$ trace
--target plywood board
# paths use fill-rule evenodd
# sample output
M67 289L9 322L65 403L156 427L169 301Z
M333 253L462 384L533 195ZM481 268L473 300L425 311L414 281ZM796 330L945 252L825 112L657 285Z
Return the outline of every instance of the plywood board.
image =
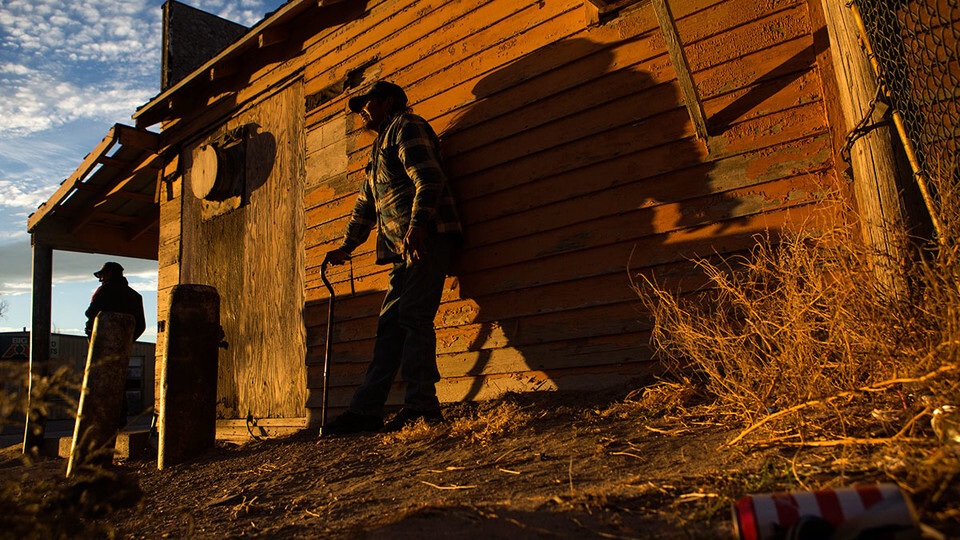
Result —
M218 383L218 411L221 418L242 418L249 414L259 417L302 417L305 397L305 340L302 321L303 289L303 214L302 190L304 175L303 85L293 84L228 122L222 129L252 126L255 133L247 140L245 203L237 210L207 221L200 220L200 203L188 188L184 190L183 281L211 285L217 288L222 298L221 320L228 348L221 350ZM192 155L200 144L190 147L185 153L185 182L191 182Z

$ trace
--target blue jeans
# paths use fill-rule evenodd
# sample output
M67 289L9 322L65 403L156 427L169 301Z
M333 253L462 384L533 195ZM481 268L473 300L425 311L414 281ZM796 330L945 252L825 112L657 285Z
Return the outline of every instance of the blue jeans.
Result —
M395 262L389 276L389 285L380 312L373 358L367 370L364 382L355 393L349 407L352 412L380 417L391 386L398 371L406 385L404 407L416 411L431 411L440 409L435 387L440 378L436 358L436 337L433 323L440 303L446 272L456 243L449 235L430 234L425 241L426 252L419 261Z

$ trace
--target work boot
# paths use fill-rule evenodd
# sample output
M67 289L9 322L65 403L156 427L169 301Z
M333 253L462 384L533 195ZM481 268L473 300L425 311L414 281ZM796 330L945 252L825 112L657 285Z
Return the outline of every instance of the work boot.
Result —
M428 411L419 411L403 408L388 422L380 429L381 433L387 433L399 431L405 427L413 424L422 418L427 424L436 425L444 422L444 417L439 409Z
M322 436L333 435L344 435L365 432L375 432L379 430L383 427L383 422L382 418L378 416L355 413L348 410L323 426L320 432Z

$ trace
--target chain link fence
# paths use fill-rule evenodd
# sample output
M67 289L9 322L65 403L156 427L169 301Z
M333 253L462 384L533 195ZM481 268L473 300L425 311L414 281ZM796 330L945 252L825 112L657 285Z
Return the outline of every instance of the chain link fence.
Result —
M850 0L859 11L892 108L901 115L905 135L915 152L917 172L933 181L934 186L946 179L960 180L957 151L960 140L960 0Z

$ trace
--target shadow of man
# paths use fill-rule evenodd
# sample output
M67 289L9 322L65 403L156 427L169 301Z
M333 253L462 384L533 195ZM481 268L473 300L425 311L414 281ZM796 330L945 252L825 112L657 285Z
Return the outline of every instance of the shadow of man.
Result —
M649 375L649 356L635 299L625 272L632 250L645 267L676 258L669 246L660 246L662 230L680 225L685 217L657 207L660 197L670 197L671 183L656 176L678 169L691 171L685 181L705 183L711 164L703 162L706 151L692 136L692 127L674 84L663 84L622 53L634 39L605 45L578 37L546 46L484 77L472 88L476 100L441 133L447 165L456 191L467 239L454 270L454 293L460 300L443 304L438 317L440 365L443 377L456 380L451 399L482 399L512 390L592 389Z

